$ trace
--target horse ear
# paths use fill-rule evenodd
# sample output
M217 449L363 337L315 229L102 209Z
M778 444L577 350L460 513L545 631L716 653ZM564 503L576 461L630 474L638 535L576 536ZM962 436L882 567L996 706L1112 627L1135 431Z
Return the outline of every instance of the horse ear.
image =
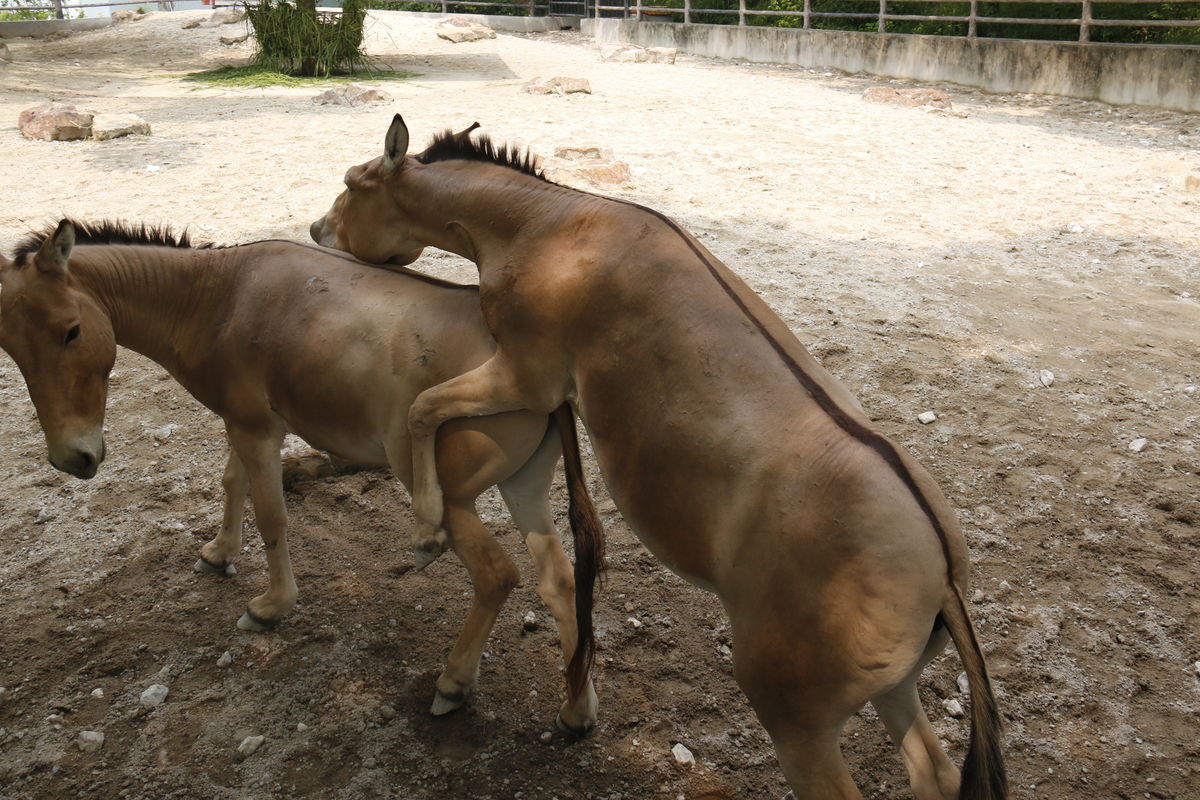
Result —
M76 238L75 227L69 219L62 219L55 232L45 240L34 257L35 263L40 271L47 273L67 274L69 258L74 247Z
M482 126L478 121L474 122L468 127L456 135L457 138L467 139L473 131L480 128Z
M388 172L402 164L407 153L409 142L409 132L401 115L396 113L385 138L384 166Z

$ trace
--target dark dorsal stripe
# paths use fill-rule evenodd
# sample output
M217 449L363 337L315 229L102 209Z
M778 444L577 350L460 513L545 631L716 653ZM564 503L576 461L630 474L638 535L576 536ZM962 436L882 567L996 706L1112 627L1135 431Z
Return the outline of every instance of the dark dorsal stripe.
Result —
M488 135L481 135L473 139L470 134L474 127L458 133L448 130L436 135L425 151L417 155L416 160L424 164L455 160L463 160L490 163L509 168L538 179L545 181L545 177L537 165L539 160L529 152L512 145L497 146Z

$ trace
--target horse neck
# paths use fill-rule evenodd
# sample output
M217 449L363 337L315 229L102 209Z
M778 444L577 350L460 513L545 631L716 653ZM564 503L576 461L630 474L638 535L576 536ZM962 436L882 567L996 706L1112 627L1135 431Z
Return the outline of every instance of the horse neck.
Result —
M547 232L558 229L564 219L585 204L603 202L602 198L569 189L499 165L469 161L452 160L435 164L422 170L415 186L401 188L398 196L420 198L420 208L413 210L424 220L430 244L474 260L481 268L486 263L504 263L513 251ZM465 243L459 231L466 231L471 241Z
M201 250L152 246L102 245L78 247L72 261L72 273L108 314L117 344L138 352L162 365L175 374L186 369L190 354L200 352L212 336L213 328L221 318L222 308L233 296L233 270L222 267L230 263L232 250Z

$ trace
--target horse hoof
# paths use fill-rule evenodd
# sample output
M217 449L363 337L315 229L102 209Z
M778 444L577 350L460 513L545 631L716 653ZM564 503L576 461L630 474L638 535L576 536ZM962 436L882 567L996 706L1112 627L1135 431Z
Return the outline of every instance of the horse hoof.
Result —
M577 739L583 739L595 728L595 721L585 723L585 725L581 727L572 726L565 721L560 712L556 718L555 724L557 729L566 734Z
M220 575L226 577L232 577L237 574L237 570L231 562L227 562L223 564L216 564L209 561L201 556L194 565L193 570L198 573L208 573Z
M421 571L436 560L442 554L448 549L445 543L437 540L430 540L422 543L414 549L414 566L417 571Z
M265 619L258 616L248 610L237 620L237 627L242 630L252 632L265 632L275 627L278 621Z
M435 696L430 711L433 716L442 716L458 709L463 706L466 700L466 694L463 692L457 692L450 694L444 694L440 690L435 692Z

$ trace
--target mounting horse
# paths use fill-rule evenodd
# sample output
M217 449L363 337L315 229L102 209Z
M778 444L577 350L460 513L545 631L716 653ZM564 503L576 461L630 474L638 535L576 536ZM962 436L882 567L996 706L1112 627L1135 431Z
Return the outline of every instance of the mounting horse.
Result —
M241 546L243 509L248 491L264 542L270 577L268 591L252 599L238 626L258 631L277 622L297 601L288 551L279 448L289 429L317 447L360 465L389 466L410 487L412 458L407 423L410 404L420 392L486 362L496 347L481 319L477 290L398 268L378 268L336 252L296 242L266 241L226 248L191 247L187 238L163 230L110 223L90 225L63 220L54 230L30 235L17 249L13 263L0 262L0 345L17 362L27 383L55 467L84 479L94 476L105 455L103 428L108 378L119 343L159 363L198 400L223 418L231 450L224 476L225 510L219 534L202 547L197 568L225 573ZM573 415L564 407L553 416L524 411L448 424L437 438L438 476L446 490L449 543L467 567L474 587L474 603L438 682L432 713L443 714L461 705L476 681L482 649L503 603L520 578L517 567L479 520L474 501L487 488L498 485L539 571L538 590L557 622L565 660L569 665L577 640L571 567L555 531L548 496L564 433L572 521L594 515L580 479ZM575 691L560 711L565 724L586 725L595 715L595 696L589 685L582 695Z
M965 541L947 502L928 473L873 426L848 391L816 363L786 326L736 275L672 220L648 208L555 185L541 177L530 156L465 132L441 134L419 155L406 156L410 133L398 114L387 133L383 155L346 171L342 195L310 230L314 240L372 261L410 264L427 245L460 254L478 265L484 319L499 346L486 364L419 395L409 412L414 454L414 510L425 523L426 547L436 553L445 521L436 470L435 433L448 420L522 409L547 413L567 399L583 420L616 505L644 544L679 575L719 595L732 621L735 676L773 740L785 774L797 798L860 798L838 743L845 720L870 701L900 749L919 800L1004 798L1007 792L999 741L1000 724L982 656L963 601L968 569ZM916 679L949 638L955 643L970 682L972 732L962 777L943 751L919 703ZM590 656L590 602L599 546L576 558L577 616L582 636L577 661Z

